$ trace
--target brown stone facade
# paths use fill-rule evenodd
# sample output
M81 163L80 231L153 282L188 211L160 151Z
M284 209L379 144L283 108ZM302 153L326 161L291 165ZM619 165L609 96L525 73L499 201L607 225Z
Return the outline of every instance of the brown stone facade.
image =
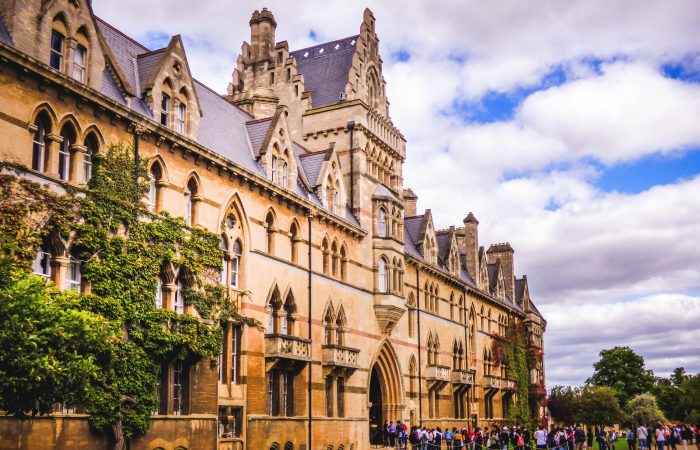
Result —
M146 434L130 442L130 449L369 449L372 425L388 420L439 426L481 426L505 419L514 387L505 370L491 362L491 343L514 319L525 321L530 347L541 352L546 323L530 299L526 278L515 278L513 251L509 244L479 247L477 219L470 212L461 227L436 230L430 210L418 214L416 193L404 189L402 165L407 155L405 138L391 120L373 14L366 9L357 35L291 52L286 41L276 42L276 20L269 10L256 11L250 19L251 41L244 43L227 94L220 95L198 82L190 72L183 42L176 36L165 49L147 49L92 14L89 1L0 0L0 151L2 170L33 179L60 191L69 185L81 189L89 175L87 156L113 143L139 141L141 156L149 159L152 188L147 202L154 212L165 211L222 235L222 282L240 294L240 311L260 321L267 330L227 327L220 359L167 368L160 408ZM26 420L0 419L0 449L108 449L107 437L90 432L85 416L58 409L54 416ZM66 286L69 249L48 249L52 281ZM161 306L177 309L177 267L163 271ZM544 416L540 392L545 379L542 359L530 374L533 415ZM185 386L175 402L174 385ZM51 38L57 31L62 48Z

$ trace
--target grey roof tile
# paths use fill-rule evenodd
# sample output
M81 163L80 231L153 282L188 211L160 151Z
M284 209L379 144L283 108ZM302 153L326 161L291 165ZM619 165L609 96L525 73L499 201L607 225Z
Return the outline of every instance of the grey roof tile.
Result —
M248 169L264 175L263 169L254 158L247 135L245 123L251 118L248 114L228 102L224 98L201 83L195 80L194 84L196 93L199 99L203 114L200 120L197 139L199 143L226 158Z
M356 35L342 39L291 52L290 53L296 60L298 72L304 76L305 89L311 92L312 106L316 108L340 102L340 94L344 92L347 84L358 37Z
M387 197L392 199L398 202L398 198L384 185L380 183L378 183L373 193L373 197Z
M137 66L139 81L138 87L142 93L145 86L151 78L153 73L156 69L161 59L162 59L165 48L164 48L148 53L137 55Z
M406 252L423 261L423 256L419 251L416 244L419 240L423 222L425 218L424 214L419 216L406 217L404 220L404 238L405 243L404 248Z
M449 254L450 241L451 241L449 232L445 231L441 231L443 232L436 233L437 244L438 248L438 257L443 261L447 261Z
M0 41L1 41L9 45L14 45L11 36L5 23L2 17L0 17Z
M149 52L149 49L137 42L98 17L95 17L97 25L109 46L120 69L126 78L126 82L128 83L135 89L137 85L138 74L136 72L136 57L140 54Z
M302 167L310 186L314 188L317 186L317 180L322 164L325 160L328 150L326 150L317 152L302 154L299 159L301 163Z
M101 93L117 101L122 104L126 104L126 103L118 86L114 76L109 66L106 66L103 72L102 84L100 89Z
M260 154L261 148L270 127L272 121L272 117L260 119L247 122L246 126L253 152L257 158Z

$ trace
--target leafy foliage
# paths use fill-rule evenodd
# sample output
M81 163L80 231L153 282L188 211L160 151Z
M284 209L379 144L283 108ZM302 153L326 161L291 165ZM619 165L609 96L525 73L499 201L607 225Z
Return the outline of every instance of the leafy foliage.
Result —
M638 395L630 399L625 408L628 418L633 424L638 425L656 424L660 422L666 422L666 419L657 404L656 399L653 395L647 393Z
M130 437L148 429L150 413L158 408L157 380L162 361L171 360L195 361L218 354L222 338L222 323L233 322L257 326L256 322L240 315L227 290L218 285L216 280L222 256L219 246L219 236L204 229L187 227L183 219L164 214L150 215L136 198L143 198L148 190L146 162L140 163L138 183L134 182L134 158L132 148L114 144L106 153L95 157L93 175L85 193L69 192L61 197L34 183L11 176L2 176L0 208L0 318L0 367L0 392L3 409L16 415L48 412L54 403L82 404L90 415L90 423L96 429ZM73 247L73 255L82 263L82 278L89 283L91 295L63 292L33 276L27 275L39 244L49 236ZM171 266L185 282L184 297L198 315L180 314L155 307L156 281L164 266Z
M553 387L551 390L547 400L547 405L553 418L558 421L567 424L571 424L575 422L574 415L574 404L578 395L580 395L580 389L576 389L569 386L562 386L558 385Z
M651 391L654 379L653 372L645 368L644 359L630 348L617 346L611 349L605 349L600 352L601 359L594 364L594 374L587 380L587 384L595 386L606 386L613 389L620 403L624 405L633 396Z
M624 415L617 398L617 393L614 389L604 386L585 386L575 398L573 406L574 412L574 418L579 422L590 425L611 425L622 422Z

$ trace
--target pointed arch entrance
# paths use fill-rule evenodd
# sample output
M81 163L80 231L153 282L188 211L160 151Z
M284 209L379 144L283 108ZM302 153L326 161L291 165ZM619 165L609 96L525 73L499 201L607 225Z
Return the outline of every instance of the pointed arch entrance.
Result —
M370 439L373 444L378 437L385 421L395 421L403 419L403 411L404 407L401 369L395 352L391 344L385 341L380 347L375 357L369 374L368 389Z

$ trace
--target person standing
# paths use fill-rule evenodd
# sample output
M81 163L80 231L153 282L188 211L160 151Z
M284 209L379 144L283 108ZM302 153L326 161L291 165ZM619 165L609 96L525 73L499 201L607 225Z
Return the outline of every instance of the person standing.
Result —
M593 450L593 443L594 437L593 432L591 427L589 426L587 430L586 437L586 441L587 447L589 450Z
M688 450L688 443L692 441L694 435L693 431L688 424L684 424L682 429L681 432L681 441L684 448L684 450Z
M663 427L659 426L656 430L656 435L655 437L658 450L664 450L664 446L666 441L665 433Z
M508 450L508 447L510 439L509 431L508 427L503 427L500 433L499 434L499 439L500 445L502 450Z
M546 449L547 445L547 435L544 430L542 425L539 425L537 430L536 430L534 434L534 438L536 443L536 448L539 449Z
M586 437L584 432L582 428L579 424L577 424L574 431L574 440L576 448L576 450L583 450L583 447L586 441Z
M637 439L639 443L639 450L646 450L647 448L647 444L649 433L648 428L647 430L646 425L640 425L637 429L636 431Z
M636 450L636 435L633 426L629 426L626 432L626 437L628 445L628 449L631 450Z
M606 450L607 448L607 435L604 429L602 427L597 433L596 440L599 446L599 450Z

